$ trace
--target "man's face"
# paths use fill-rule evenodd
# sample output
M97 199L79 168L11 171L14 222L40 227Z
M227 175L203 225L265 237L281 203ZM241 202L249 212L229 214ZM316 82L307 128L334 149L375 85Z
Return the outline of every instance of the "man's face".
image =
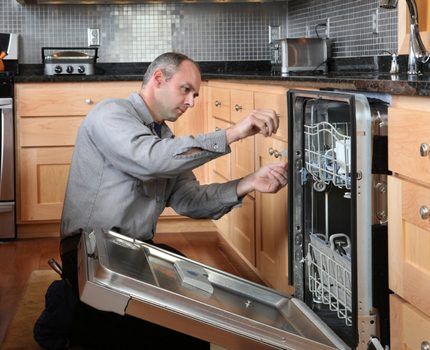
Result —
M170 79L166 80L164 74L161 78L161 82L156 94L158 106L157 107L157 117L162 120L157 120L160 122L163 120L171 121L175 121L189 108L194 106L194 99L198 96L201 80L200 73L196 66L191 61L183 61L178 68L178 70Z

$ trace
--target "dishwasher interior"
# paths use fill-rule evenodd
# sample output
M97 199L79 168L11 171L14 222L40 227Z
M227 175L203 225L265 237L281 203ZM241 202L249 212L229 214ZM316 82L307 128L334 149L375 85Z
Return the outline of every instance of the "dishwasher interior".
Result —
M386 176L387 171L386 144L386 120L387 102L358 94L313 91L289 91L289 160L290 260L289 269L290 282L295 288L294 296L302 300L332 329L352 348L363 346L373 336L381 337L381 328L385 329L388 287L381 288L384 292L382 307L373 301L381 298L375 295L374 275L386 262L373 258L372 241L386 239Z

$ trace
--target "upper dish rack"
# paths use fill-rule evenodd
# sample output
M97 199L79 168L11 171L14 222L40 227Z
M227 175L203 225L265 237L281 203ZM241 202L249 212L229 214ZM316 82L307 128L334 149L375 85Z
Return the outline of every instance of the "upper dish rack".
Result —
M312 176L315 181L327 185L331 183L340 188L351 189L351 146L350 123L345 122L331 123L323 121L318 123L310 125L304 125L305 143L305 159L306 169Z

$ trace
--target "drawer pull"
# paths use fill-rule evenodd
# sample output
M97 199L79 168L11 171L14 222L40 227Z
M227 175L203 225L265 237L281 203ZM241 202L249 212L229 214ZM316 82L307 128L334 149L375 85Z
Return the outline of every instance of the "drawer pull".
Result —
M426 206L422 206L420 209L420 215L421 219L426 220L430 218L430 211L428 207ZM430 348L428 349L430 350Z
M88 105L92 105L93 103L94 102L90 99L85 99L85 103Z
M237 104L235 106L235 110L238 112L242 110L242 106L241 106Z
M271 147L268 149L268 153L270 156L274 156L276 158L282 157L281 151L280 153L278 150L274 149Z
M423 341L421 344L421 350L430 350L430 343L427 341Z
M429 156L430 150L430 148L428 144L426 143L422 143L420 146L420 153L421 157L425 157Z
M217 107L221 106L221 102L217 100L215 100L214 105L215 103L215 107Z
M222 129L219 127L215 127L215 131L220 131Z

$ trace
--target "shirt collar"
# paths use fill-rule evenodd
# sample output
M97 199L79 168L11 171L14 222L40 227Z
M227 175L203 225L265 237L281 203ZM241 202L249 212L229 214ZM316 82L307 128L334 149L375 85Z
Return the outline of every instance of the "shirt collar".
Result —
M151 114L142 97L136 92L133 92L128 98L144 123L147 126L154 122L154 121Z
M145 125L150 127L155 135L154 124L155 122L146 104L141 96L137 92L133 92L128 98L137 112L139 116ZM172 137L173 134L168 126L163 122L161 129L161 134L163 138L168 137Z

